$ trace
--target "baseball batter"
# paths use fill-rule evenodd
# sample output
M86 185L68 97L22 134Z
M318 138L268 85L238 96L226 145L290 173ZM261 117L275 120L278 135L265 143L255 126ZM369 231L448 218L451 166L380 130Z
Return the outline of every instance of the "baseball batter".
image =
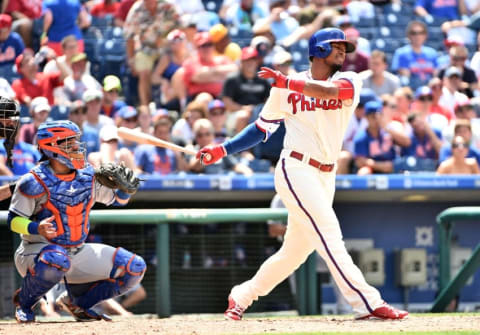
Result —
M357 319L404 319L409 312L398 310L385 303L376 289L367 284L360 270L355 266L344 245L338 220L332 208L335 188L336 162L340 152L347 125L358 102L362 83L357 74L352 72L339 72L347 53L355 50L355 46L347 41L343 32L335 27L318 30L309 40L310 70L288 78L279 72L263 67L259 73L260 77L274 79L269 97L258 119L233 138L220 145L210 146L201 150L197 156L205 164L211 164L227 155L245 150L262 141L266 141L283 120L286 130L283 150L275 171L275 188L288 210L288 223L284 242L279 251L264 262L254 277L231 290L228 307L224 315L227 319L240 320L245 310L260 296L266 295L301 265L312 251L316 250L325 261L334 279L345 298L352 305Z
M34 322L35 318L32 308L44 294L64 278L68 289L68 294L59 297L57 301L63 308L74 316L77 321L108 320L107 316L98 314L90 308L103 300L123 294L141 281L146 269L146 264L142 258L122 248L116 248L103 244L85 243L89 230L89 212L96 201L109 205L125 205L128 201L131 195L120 190L115 191L99 183L94 176L94 169L89 165L85 165L85 146L80 141L80 128L70 121L55 121L42 124L37 131L37 140L43 161L20 179L14 192L9 210L8 221L11 230L21 234L22 241L15 254L15 264L23 279L21 287L14 293L14 302L16 306L15 316L18 322Z

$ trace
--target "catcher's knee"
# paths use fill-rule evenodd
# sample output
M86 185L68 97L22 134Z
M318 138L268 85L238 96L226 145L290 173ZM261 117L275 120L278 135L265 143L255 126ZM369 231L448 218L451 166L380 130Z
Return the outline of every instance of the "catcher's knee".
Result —
M59 282L70 268L71 264L69 256L68 257L67 252L63 247L56 245L48 245L41 250L39 254L35 260L35 264L32 275L36 276L49 282Z
M143 258L130 252L123 248L119 247L115 252L113 259L113 266L112 270L110 274L110 278L116 280L118 286L119 294L123 294L140 282L142 279L146 270L146 264Z

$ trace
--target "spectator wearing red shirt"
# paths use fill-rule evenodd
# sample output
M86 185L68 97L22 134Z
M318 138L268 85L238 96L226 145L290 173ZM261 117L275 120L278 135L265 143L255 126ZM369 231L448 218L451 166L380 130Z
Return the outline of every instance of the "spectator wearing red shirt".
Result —
M137 0L121 0L114 15L115 19L115 25L121 27L123 27L125 21L127 16L130 9L136 1Z
M345 60L341 69L341 71L351 71L359 73L368 70L369 66L369 58L365 55L357 50L357 47L355 51L347 54ZM356 46L357 46L358 39L360 36L358 30L352 27L345 30L346 38Z
M34 20L39 19L42 14L42 0L7 0L6 8L4 12L9 14L14 18L13 27L13 31L19 33L27 47L32 47L32 29Z
M22 75L22 78L16 80L12 83L12 87L20 104L30 105L33 98L41 96L46 97L50 105L54 105L53 89L63 85L63 80L66 73L65 71L50 73L46 74L38 71L38 66L35 60L32 52L25 52L17 57L15 63L17 68L17 72ZM62 69L62 65L58 64L59 69Z
M93 5L90 11L90 15L97 17L104 17L107 15L113 15L117 12L120 5L120 3L119 3L114 0L104 0L102 1L97 3Z
M197 49L196 53L185 61L182 66L183 78L185 85L186 95L191 98L202 92L207 92L215 97L219 97L222 91L224 81L229 74L235 73L238 69L237 65L225 56L215 56L214 45L208 32L196 33L195 42ZM177 72L181 72L180 68Z

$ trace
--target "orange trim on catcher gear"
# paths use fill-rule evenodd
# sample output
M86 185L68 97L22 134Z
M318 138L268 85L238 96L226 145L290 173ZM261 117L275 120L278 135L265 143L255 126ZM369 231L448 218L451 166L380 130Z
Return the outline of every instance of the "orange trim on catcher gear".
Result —
M354 88L351 82L347 80L343 79L339 80L333 81L333 82L338 89L338 99L343 100L349 99L353 99L354 95Z

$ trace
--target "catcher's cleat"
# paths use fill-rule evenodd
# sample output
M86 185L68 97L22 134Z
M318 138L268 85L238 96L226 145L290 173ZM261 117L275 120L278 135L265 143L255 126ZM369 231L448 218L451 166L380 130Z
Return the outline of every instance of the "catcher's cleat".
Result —
M225 319L230 320L238 321L242 319L245 309L238 305L230 295L228 298L228 307L224 314Z
M406 311L397 309L387 304L385 304L375 309L372 313L365 315L356 317L356 320L369 320L373 319L390 320L399 320L404 319L410 314Z
M97 314L94 310L90 309L84 309L80 307L75 305L71 300L67 292L66 292L56 299L56 304L62 307L65 311L69 313L74 317L76 321L82 322L99 321L97 320L113 321L108 315L104 314Z
M28 323L35 322L35 315L31 309L32 308L22 308L20 304L19 297L20 288L14 293L13 300L13 302L16 307L15 308L15 317L18 323Z

